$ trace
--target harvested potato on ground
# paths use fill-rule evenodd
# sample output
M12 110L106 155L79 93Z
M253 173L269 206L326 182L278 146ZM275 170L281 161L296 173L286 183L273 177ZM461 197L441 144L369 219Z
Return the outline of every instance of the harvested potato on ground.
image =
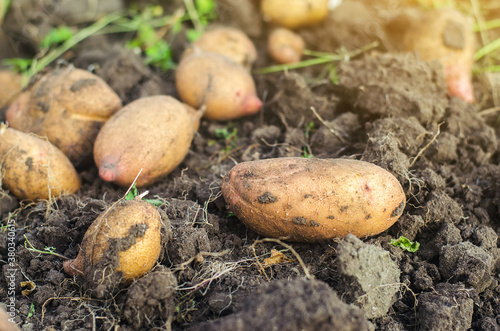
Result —
M244 32L235 28L225 27L220 27L205 32L185 50L182 56L183 58L197 51L218 53L227 57L234 62L239 64L249 70L257 59L257 51L253 43Z
M329 11L328 4L328 0L262 0L261 5L261 11L265 20L266 20L291 29L321 22L327 15Z
M122 281L128 281L142 277L153 268L159 256L161 248L161 216L153 205L139 199L124 201L114 205L99 215L86 232L82 241L81 247L76 259L67 261L63 264L65 272L70 275L80 274L86 277L93 275L87 273L94 269L102 259L111 260L102 262L103 266L111 264L116 267L115 272L123 272Z
M208 53L196 53L188 56L180 62L176 72L176 86L182 101L198 109L205 105L206 109L204 116L206 118L216 120L227 120L253 114L259 111L262 105L261 100L257 97L255 84L251 75L241 66L228 59L228 58L219 54L206 52Z
M75 169L67 157L58 149L47 141L29 134L8 127L4 124L0 124L0 181L3 187L7 189L14 195L20 199L36 200L37 199L48 199L67 194L74 194L80 187L80 181Z
M138 174L142 171L136 183L138 187L149 185L175 169L182 161L190 148L191 142L198 127L202 112L198 112L169 96L152 96L135 100L116 113L102 128L97 137L94 147L94 157L101 178L106 181L114 182L123 186L130 186Z
M423 16L422 19L415 21L409 29L404 38L404 51L416 52L425 61L437 60L443 64L449 95L456 96L469 103L474 102L474 94L472 84L472 68L474 61L475 40L472 27L473 21L457 11L452 9L431 10Z
M289 63L299 62L302 56L303 52L305 48L305 43L302 37L295 33L290 30L283 28L277 28L270 33L268 37L267 46L268 51L270 55L276 62L284 64Z
M21 75L12 71L4 70L0 70L0 108L10 105L13 100L22 90L22 79Z
M102 124L107 121L109 117L121 108L121 100L116 94L101 78L87 71L70 67L57 69L45 75L14 101L6 113L6 119L11 127L26 132L32 132L38 135L46 136L48 140L65 153L74 164L80 163L91 155L93 143Z
M400 183L392 174L380 167L363 161L340 159L279 158L239 163L224 178L222 184L222 193L231 211L251 229L260 234L266 236L301 242L311 242L353 234L359 237L375 235L389 228L401 215L405 207L406 199Z

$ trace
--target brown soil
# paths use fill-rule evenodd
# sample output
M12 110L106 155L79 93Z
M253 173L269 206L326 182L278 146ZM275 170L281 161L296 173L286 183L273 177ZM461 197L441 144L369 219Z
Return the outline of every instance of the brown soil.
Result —
M401 25L402 15L411 16L402 6L391 7L392 1L347 1L321 25L336 24L334 38L318 27L300 30L310 46L322 51L332 51L342 44L350 50L377 39L383 47L338 65L338 85L322 77L322 67L254 76L265 107L259 114L229 122L203 121L186 158L175 171L148 188L150 197L164 200L159 209L170 222L161 256L153 271L136 282L97 289L97 284L64 274L62 257L27 250L27 239L35 248L54 247L57 253L74 259L87 228L104 209L124 195L126 190L100 180L95 165L82 165L78 168L83 187L73 196L64 197L49 205L45 202L25 204L6 194L0 197L0 213L4 226L11 219L15 224L16 265L8 265L8 232L0 231L0 259L3 263L0 281L0 307L7 308L9 274L16 272L15 321L25 330L137 330L141 329L214 330L500 330L500 172L496 118L479 117L478 110L491 107L491 95L476 78L475 83L476 96L484 105L469 105L456 98L448 98L441 65L420 61L415 55L390 52L400 36L388 33L388 27ZM402 217L393 227L377 236L360 240L352 236L314 244L281 243L262 239L237 220L227 208L219 187L223 176L238 162L288 156L302 156L306 153L321 158L352 158L372 162L392 172L403 186L408 202ZM162 72L144 65L141 57L122 47L124 36L92 37L78 45L66 59L77 67L95 70L118 94L125 104L142 96L161 94L176 95L173 71ZM248 17L258 17L257 1L220 0L218 22L244 29L259 47L258 68L272 64L263 48L270 26L260 21L248 21ZM24 9L25 21L43 31L65 19L80 23L84 19L62 7L52 16ZM29 55L37 44L36 35L21 34L19 11L7 14L3 29ZM420 249L412 254L388 243L401 236L420 242ZM171 40L175 56L181 55L186 39L182 33ZM281 263L265 264L273 248L285 254ZM228 141L216 134L219 128L237 131L237 139ZM32 281L37 288L23 296L23 281ZM165 10L175 10L183 1L166 1ZM370 30L360 26L370 17L374 23ZM120 1L100 1L115 9ZM30 1L39 4L51 1Z

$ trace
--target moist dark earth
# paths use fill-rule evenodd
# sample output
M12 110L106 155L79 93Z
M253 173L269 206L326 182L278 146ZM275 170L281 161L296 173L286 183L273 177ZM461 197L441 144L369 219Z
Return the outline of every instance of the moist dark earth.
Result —
M0 212L4 226L10 220L15 221L16 265L15 322L24 330L430 330L500 330L500 251L498 241L500 230L500 176L497 115L481 116L479 110L494 107L492 94L476 76L474 83L477 102L473 106L447 95L441 64L422 61L413 54L399 54L393 46L400 36L387 31L405 9L389 1L346 1L319 26L300 30L310 48L330 52L341 46L351 50L378 39L380 47L337 65L338 83L325 78L322 66L254 76L259 96L265 101L261 113L229 122L203 121L186 158L176 170L148 188L148 197L164 201L160 207L166 227L162 253L153 271L133 283L100 288L78 276L70 277L63 272L63 258L28 250L27 242L41 250L48 246L67 258L75 258L86 229L101 212L124 195L126 189L102 181L93 162L77 166L83 187L75 194L53 202L22 203L5 192L0 199ZM374 237L357 239L352 235L311 245L264 240L246 227L228 211L220 189L221 178L238 162L306 154L321 158L351 158L376 163L396 176L406 193L407 204L402 216L392 228ZM173 71L166 72L143 65L143 58L122 46L128 35L94 36L79 44L57 64L92 69L116 91L125 104L140 97L159 94L176 95ZM18 52L33 53L37 34L21 33L23 21L42 32L65 21L69 24L80 23L86 19L77 15L78 9L64 1L22 1L25 11L8 13L2 29L16 46L0 56L7 58ZM210 24L236 26L251 36L260 52L256 68L272 64L265 51L265 37L271 26L260 19L256 1L217 1L218 19ZM9 268L7 264L7 232L0 232L2 270L0 294L2 308L6 308ZM400 235L420 243L420 249L413 254L389 243ZM176 59L187 43L184 31L169 38ZM117 1L100 1L103 13L127 5ZM183 5L183 1L165 1L163 5L167 14ZM228 140L217 133L224 128L237 134ZM58 8L41 15L37 5ZM27 282L37 285L31 292L22 294ZM282 259L270 262L271 251L282 254ZM362 28L369 21L373 29Z

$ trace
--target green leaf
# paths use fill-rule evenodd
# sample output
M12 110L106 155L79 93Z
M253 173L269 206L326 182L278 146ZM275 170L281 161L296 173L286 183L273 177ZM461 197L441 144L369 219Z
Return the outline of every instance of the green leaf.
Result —
M31 65L32 65L33 61L32 59L15 58L12 58L8 59L4 59L1 64L8 66L12 66L13 70L19 73L26 72Z
M196 5L200 16L207 15L215 15L215 4L214 0L196 0Z
M31 302L31 303L27 317L28 319L34 315L35 311L35 306L33 302Z
M56 46L68 40L73 37L74 33L73 32L70 28L66 26L62 26L62 27L51 29L47 35L45 35L41 42L41 48L46 49L51 47Z
M125 197L125 200L132 200L138 195L138 191L135 184L134 183L132 187Z
M158 199L143 199L143 200L156 206L160 206L164 204L164 202Z
M398 239L392 239L390 243L391 244L395 246L399 246L401 248L410 252L415 252L419 249L420 245L420 243L416 242L412 242L408 239L402 236Z

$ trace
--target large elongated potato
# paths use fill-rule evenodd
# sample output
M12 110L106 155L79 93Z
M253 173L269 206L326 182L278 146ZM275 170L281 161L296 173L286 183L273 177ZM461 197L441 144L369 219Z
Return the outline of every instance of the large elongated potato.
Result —
M48 199L66 194L71 194L77 191L80 186L80 180L73 166L67 157L58 149L47 141L37 137L8 127L4 123L0 127L0 177L2 186L9 190L18 198L31 200L42 199Z
M126 106L114 115L102 128L97 137L94 148L94 158L99 170L99 175L103 180L113 182L123 186L130 186L142 168L142 172L136 183L138 187L149 185L161 177L173 171L186 156L199 123L202 114L187 106L170 96L153 96L136 100Z
M113 114L121 108L121 100L113 90L99 77L85 70L68 67L53 70L41 78L25 92L20 95L11 105L6 114L6 119L11 127L24 132L31 132L45 137L68 156L71 161L76 164L80 163L91 156L93 144L100 128Z
M133 199L135 200L125 201L111 207L100 215L91 225L85 234L79 253L76 259L64 262L64 269L69 275L79 274L87 276L86 272L91 271L101 259L106 258L110 260L116 260L116 256L110 256L110 254L118 255L118 261L115 272L123 272L123 280L127 281L139 278L151 270L159 256L161 248L161 216L153 205L145 201Z
M227 203L236 216L250 228L261 235L303 242L312 242L337 237L342 237L350 233L360 237L375 235L389 228L401 215L404 209L406 200L405 195L399 182L394 176L382 168L370 163L355 160L335 159L279 158L240 163L231 170L222 182L222 192Z

